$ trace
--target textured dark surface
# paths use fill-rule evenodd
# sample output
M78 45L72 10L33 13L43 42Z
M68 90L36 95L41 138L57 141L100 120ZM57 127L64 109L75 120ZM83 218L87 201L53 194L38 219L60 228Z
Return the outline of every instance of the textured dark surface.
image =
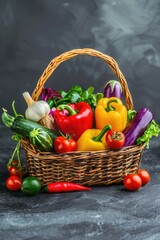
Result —
M133 192L126 191L122 185L105 186L97 187L92 187L92 190L88 192L78 192L54 194L42 193L32 197L25 197L22 192L12 192L7 190L5 186L5 181L8 176L6 165L12 153L15 144L11 139L11 133L9 129L1 126L0 129L1 134L0 143L1 148L0 171L0 239L11 240L9 239L24 240L53 240L69 239L74 240L98 240L96 239L105 240L156 240L160 239L160 232L159 228L160 222L160 170L159 165L160 157L160 138L153 138L150 144L150 149L144 152L141 167L149 171L151 175L151 180L149 184L143 187L139 191Z
M26 106L22 96L22 92L27 91L32 92L40 76L52 58L66 51L76 48L81 48L90 47L112 56L116 59L128 82L133 98L136 109L143 107L148 107L153 111L155 118L159 120L159 104L160 98L159 91L160 87L159 83L160 69L160 0L154 0L150 1L146 0L97 0L38 0L0 0L0 7L0 77L0 106L10 109L12 100L15 99L19 110L23 112ZM74 84L80 84L84 87L93 85L96 91L102 91L105 83L109 80L115 77L102 61L89 57L81 56L62 64L51 77L47 83L48 86L59 89L67 89Z
M11 103L15 98L17 111L24 113L26 105L22 97L22 92L27 91L32 92L40 76L52 58L66 51L76 48L90 47L112 56L116 59L126 78L133 97L135 108L148 107L154 114L156 120L160 121L159 115L160 89L159 79L160 73L160 0L154 0L150 1L146 0L80 0L23 0L0 0L0 106L11 110ZM25 196L20 192L9 192L5 186L5 181L8 176L6 165L16 144L11 139L11 131L1 126L0 133L0 240L59 240L63 239L82 240L156 240L160 239L160 147L160 138L153 139L148 150L144 153L141 167L147 169L151 175L150 183L136 192L125 191L122 185L103 187L93 187L90 192L79 192L59 194L49 194L41 193L30 198ZM96 91L102 91L105 83L115 77L102 61L90 57L80 56L64 63L56 70L49 80L46 85L58 89L67 89L74 84L81 84L84 88L93 85Z

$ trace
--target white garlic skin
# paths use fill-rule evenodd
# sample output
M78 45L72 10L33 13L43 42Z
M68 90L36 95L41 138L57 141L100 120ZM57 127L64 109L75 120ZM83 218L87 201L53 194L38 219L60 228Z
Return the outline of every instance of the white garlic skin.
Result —
M38 101L33 103L26 109L25 116L26 118L33 121L38 122L44 117L49 114L50 110L50 108L47 102L43 101L44 100L40 100Z

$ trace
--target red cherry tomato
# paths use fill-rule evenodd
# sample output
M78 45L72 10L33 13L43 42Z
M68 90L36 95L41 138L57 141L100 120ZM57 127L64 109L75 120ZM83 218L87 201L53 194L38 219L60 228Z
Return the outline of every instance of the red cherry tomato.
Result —
M110 147L112 149L118 149L122 147L123 147L125 141L125 137L123 133L119 131L117 131L109 130L106 134L106 142L109 148Z
M138 190L142 185L142 181L140 177L136 174L129 174L125 176L124 179L124 185L127 190L134 191Z
M142 186L146 185L150 180L150 175L146 170L142 169L140 169L139 171L138 169L138 174L142 181Z
M12 166L17 166L18 164L18 160L16 159L15 158L12 162Z
M67 152L76 151L77 147L77 145L76 141L71 138L69 138L62 136L58 136L54 141L54 148L57 153L62 153Z
M9 176L11 177L7 178L6 182L6 186L9 190L13 191L17 191L21 189L22 180L17 176Z
M12 175L20 177L22 176L22 171L19 171L17 167L11 167L9 170L10 175L12 176Z
M17 167L18 163L18 161L19 160L15 159L11 162L11 165L7 165L8 172L10 173L10 169L13 167Z
M13 167L11 165L7 165L8 172L10 173L10 169Z

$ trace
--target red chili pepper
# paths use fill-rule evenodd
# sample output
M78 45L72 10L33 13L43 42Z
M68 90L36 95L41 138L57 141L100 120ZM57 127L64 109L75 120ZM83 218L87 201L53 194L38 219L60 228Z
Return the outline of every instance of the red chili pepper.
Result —
M49 184L42 189L50 193L66 192L79 191L88 191L92 189L75 183L69 182L53 182Z
M93 113L91 108L90 105L85 102L78 102L80 103L70 105L64 104L58 106L56 111L54 113L55 127L62 132L62 134L66 135L67 134L71 136L75 141L77 141L84 131L88 129L92 128L93 122ZM64 115L64 109L68 110L67 111L67 115L66 112Z

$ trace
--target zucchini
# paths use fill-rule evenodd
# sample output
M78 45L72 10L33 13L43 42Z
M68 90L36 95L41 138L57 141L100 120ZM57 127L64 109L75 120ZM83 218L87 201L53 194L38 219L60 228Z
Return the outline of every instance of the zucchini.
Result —
M34 146L39 150L43 152L49 152L53 151L53 140L49 134L44 130L40 128L36 128L31 131L29 135L30 143Z
M5 111L2 115L2 120L4 124L14 132L20 135L25 138L29 138L30 132L35 129L41 129L47 132L52 139L54 140L58 135L56 131L52 130L41 125L35 122L18 116L16 118L10 115L6 112Z

